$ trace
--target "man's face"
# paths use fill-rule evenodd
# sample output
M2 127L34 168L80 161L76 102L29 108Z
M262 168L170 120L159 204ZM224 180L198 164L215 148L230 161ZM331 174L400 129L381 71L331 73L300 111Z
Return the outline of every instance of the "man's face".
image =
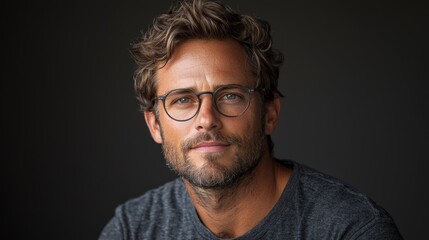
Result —
M265 134L271 134L272 128L266 129L263 115L264 107L260 93L256 92L251 95L250 107L243 115L236 117L227 117L222 115L215 110L210 94L200 95L201 106L197 115L191 119L183 122L175 121L166 114L160 99L157 103L158 118L151 111L144 114L154 140L162 145L163 150L168 166L195 186L207 188L228 186L257 166L266 147L265 140ZM230 40L188 40L177 47L172 57L165 66L161 66L157 73L157 95L163 95L175 89L187 88L196 92L207 91L214 91L221 86L233 84L253 88L256 82L250 68L250 64L243 49L237 42Z

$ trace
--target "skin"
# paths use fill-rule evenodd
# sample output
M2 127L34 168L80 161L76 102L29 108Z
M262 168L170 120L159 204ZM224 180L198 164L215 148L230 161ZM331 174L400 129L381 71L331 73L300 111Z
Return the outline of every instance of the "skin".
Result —
M256 163L256 167L231 183L215 186L200 186L183 179L187 190L203 224L217 236L228 238L241 236L258 224L269 212L278 200L286 185L291 174L291 170L278 163L269 152L266 136L272 134L278 124L280 109L280 101L278 97L271 101L263 104L259 92L251 95L251 102L248 110L242 115L238 117L226 117L220 114L214 109L210 95L203 95L199 113L193 118L185 122L178 122L167 116L160 101L158 105L158 118L151 112L145 112L145 119L152 136L156 143L162 144L167 161L171 165L180 169L184 162L188 162L186 168L193 173L198 173L201 179L222 179L224 171L232 170L238 165ZM221 85L236 84L248 87L255 88L255 78L250 69L250 64L244 50L235 40L188 40L180 44L176 49L171 59L157 70L157 95L161 95L178 88L191 88L197 91L213 91ZM241 141L243 146L234 142L229 142L223 138L199 139L186 151L182 149L183 143L202 135L206 136L211 134L227 137L235 137Z

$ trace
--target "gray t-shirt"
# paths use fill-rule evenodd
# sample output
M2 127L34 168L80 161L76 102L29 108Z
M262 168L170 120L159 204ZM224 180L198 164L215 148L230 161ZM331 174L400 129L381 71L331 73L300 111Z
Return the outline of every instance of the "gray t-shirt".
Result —
M393 220L387 212L366 196L336 179L313 169L289 160L281 160L282 163L293 169L292 175L278 202L263 220L256 226L244 235L235 239L367 239L403 239L400 234ZM133 239L220 239L213 235L201 222L181 179L177 179L156 189L149 191L140 197L128 201L116 208L115 215L105 227L100 236L99 240Z

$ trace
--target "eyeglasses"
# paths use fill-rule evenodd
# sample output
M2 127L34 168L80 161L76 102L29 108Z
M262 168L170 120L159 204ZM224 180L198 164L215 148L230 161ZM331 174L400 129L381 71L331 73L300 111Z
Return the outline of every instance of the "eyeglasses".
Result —
M165 111L169 117L177 121L187 121L196 116L200 109L201 105L201 101L200 96L204 94L212 94L212 102L216 110L221 114L227 117L236 117L245 113L250 104L250 94L256 91L264 91L264 89L250 88L237 85L228 85L219 88L212 92L208 91L200 92L195 92L189 89L175 89L163 95L155 97L154 100L162 100Z

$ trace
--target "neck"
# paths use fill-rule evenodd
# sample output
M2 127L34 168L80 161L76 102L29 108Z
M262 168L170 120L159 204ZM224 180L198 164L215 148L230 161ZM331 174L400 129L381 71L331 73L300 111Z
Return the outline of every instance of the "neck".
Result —
M230 186L222 188L205 189L194 186L184 180L187 189L203 224L219 237L223 237L228 238L240 236L244 234L258 224L269 212L277 202L286 185L290 175L291 170L283 166L267 154L265 154L256 168L238 181Z

